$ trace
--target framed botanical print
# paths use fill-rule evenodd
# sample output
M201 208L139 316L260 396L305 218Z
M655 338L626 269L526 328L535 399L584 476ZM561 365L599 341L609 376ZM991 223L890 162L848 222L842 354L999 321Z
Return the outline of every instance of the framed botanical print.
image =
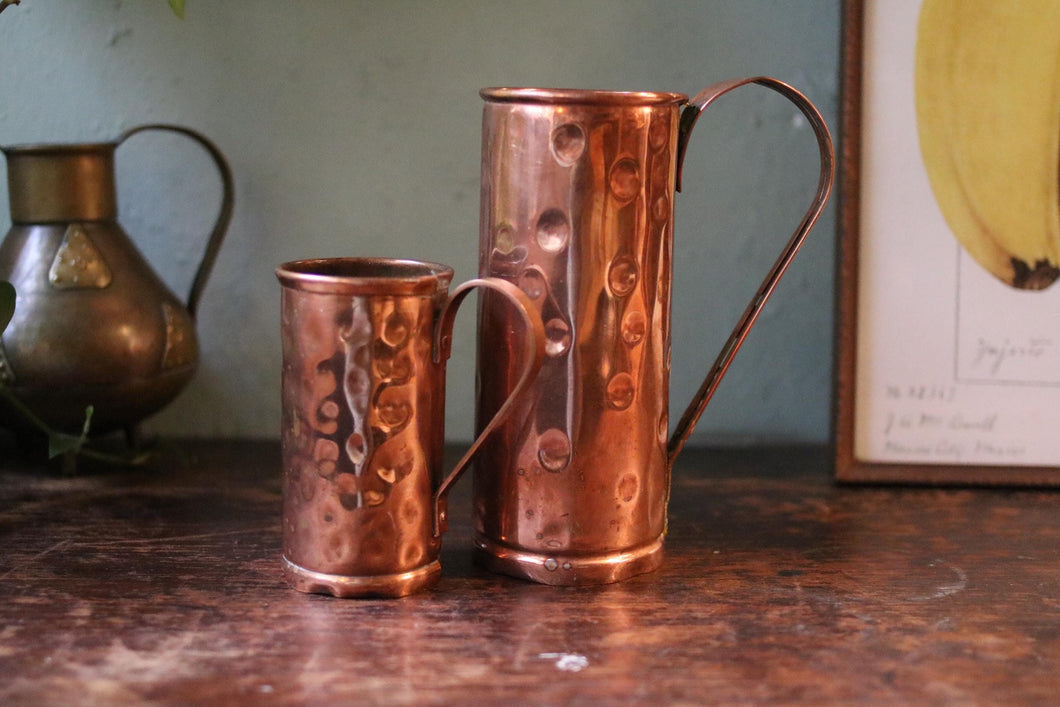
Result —
M839 481L1007 485L1060 485L1060 2L1048 0L844 0L842 100L836 390L836 476Z

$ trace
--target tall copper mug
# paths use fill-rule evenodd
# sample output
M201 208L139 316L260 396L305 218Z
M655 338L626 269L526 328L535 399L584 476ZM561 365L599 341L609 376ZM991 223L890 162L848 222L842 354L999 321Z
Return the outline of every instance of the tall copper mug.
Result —
M446 496L478 448L475 443L447 476L442 476L446 363L451 347L453 319L461 302L473 288L492 289L509 300L525 331L520 357L523 382L513 388L513 400L544 360L542 325L529 315L529 298L508 282L488 278L468 281L447 294L454 273L448 266L418 261L372 258L336 258L289 262L276 269L281 285L282 345L283 570L289 582L298 590L344 597L398 597L433 585L440 576L439 545L447 523ZM502 404L495 419L498 424L512 408ZM478 439L488 438L492 426L487 424Z
M612 582L656 569L661 563L672 464L760 311L824 207L831 189L835 161L829 132L817 109L797 90L773 78L759 77L716 83L689 101L685 94L503 88L484 89L480 275L506 279L527 293L545 328L547 357L534 385L478 456L473 483L476 561L495 571L547 584L574 585ZM737 324L684 415L668 436L673 202L690 133L702 111L723 94L747 84L759 84L785 95L806 117L819 143L821 172L814 201ZM480 301L477 412L481 424L499 408L518 380L518 339L510 311L488 294Z

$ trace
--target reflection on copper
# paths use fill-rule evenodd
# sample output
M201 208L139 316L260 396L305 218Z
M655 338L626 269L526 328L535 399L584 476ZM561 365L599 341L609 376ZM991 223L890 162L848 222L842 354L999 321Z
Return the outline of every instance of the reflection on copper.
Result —
M816 109L799 92L772 78L752 78L716 84L690 100L684 94L500 88L484 90L480 274L505 279L524 290L545 327L547 357L537 380L515 414L484 445L474 478L476 558L490 569L544 583L564 585L611 582L654 569L661 563L671 465L773 288L824 207L832 183L833 157L829 133ZM670 440L668 430L673 205L688 136L700 113L720 95L752 82L784 94L806 115L819 143L822 167L815 200L736 327ZM488 294L480 305L478 413L480 421L491 417L515 385L520 336L507 309Z
M287 263L276 271L282 285L282 442L284 475L283 560L286 577L297 590L344 596L402 596L434 584L440 575L440 536L445 527L445 496L476 450L476 445L443 480L445 363L450 351L453 320L461 301L473 288L484 288L510 299L524 328L517 357L522 374L510 397L517 398L544 359L544 327L529 315L529 300L511 283L486 278L466 282L447 296L453 272L448 266L410 261L347 258ZM502 421L511 408L502 406L496 417Z

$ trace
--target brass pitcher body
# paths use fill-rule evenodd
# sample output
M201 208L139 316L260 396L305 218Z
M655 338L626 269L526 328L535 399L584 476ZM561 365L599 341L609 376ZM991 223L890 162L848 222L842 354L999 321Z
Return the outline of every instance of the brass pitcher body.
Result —
M132 427L171 401L191 379L199 360L194 318L198 300L223 239L232 211L232 173L217 147L197 133L178 126L148 125L129 130L118 142L27 145L0 148L6 156L12 226L0 246L0 278L12 282L17 294L15 314L0 343L0 376L22 403L53 428L78 432L84 424L86 406L93 406L92 432ZM115 149L132 134L149 129L171 130L192 137L207 149L221 173L224 192L221 210L186 303L173 294L148 264L118 222L114 163ZM22 425L10 409L2 411L4 424Z
M612 582L655 569L661 563L672 463L772 289L824 206L832 182L833 158L829 133L815 108L795 90L771 78L753 78L717 84L690 100L683 94L499 88L484 90L480 274L509 279L530 296L545 327L547 359L523 406L486 445L475 466L476 560L493 570L548 584L571 585ZM806 114L818 139L823 168L814 202L737 326L672 437L668 431L673 202L680 185L680 165L691 129L702 110L718 96L747 83L760 83L785 95ZM511 315L486 296L480 309L478 415L488 418L513 384Z

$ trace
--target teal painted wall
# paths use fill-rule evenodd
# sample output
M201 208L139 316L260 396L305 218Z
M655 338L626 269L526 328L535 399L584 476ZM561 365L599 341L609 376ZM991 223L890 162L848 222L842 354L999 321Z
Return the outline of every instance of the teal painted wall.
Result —
M838 0L746 0L384 1L188 0L185 20L175 18L164 0L25 0L0 15L0 144L114 139L123 129L151 120L182 123L205 132L227 153L236 174L237 206L233 224L200 307L201 369L182 397L146 424L148 431L168 435L277 436L280 358L276 264L292 258L365 254L414 257L450 263L461 280L475 276L479 190L480 86L525 85L694 92L717 80L764 73L791 82L816 102L834 132L837 122L839 7ZM811 130L783 98L765 89L750 88L726 98L703 116L693 138L676 207L673 402L675 419L813 194L818 159ZM696 431L695 442L825 441L830 417L834 219L833 203L782 283ZM120 220L172 288L185 293L217 203L217 181L207 157L177 136L139 136L119 149ZM469 439L473 414L473 315L463 316L449 376L448 438ZM8 226L6 188L0 194L0 230Z

